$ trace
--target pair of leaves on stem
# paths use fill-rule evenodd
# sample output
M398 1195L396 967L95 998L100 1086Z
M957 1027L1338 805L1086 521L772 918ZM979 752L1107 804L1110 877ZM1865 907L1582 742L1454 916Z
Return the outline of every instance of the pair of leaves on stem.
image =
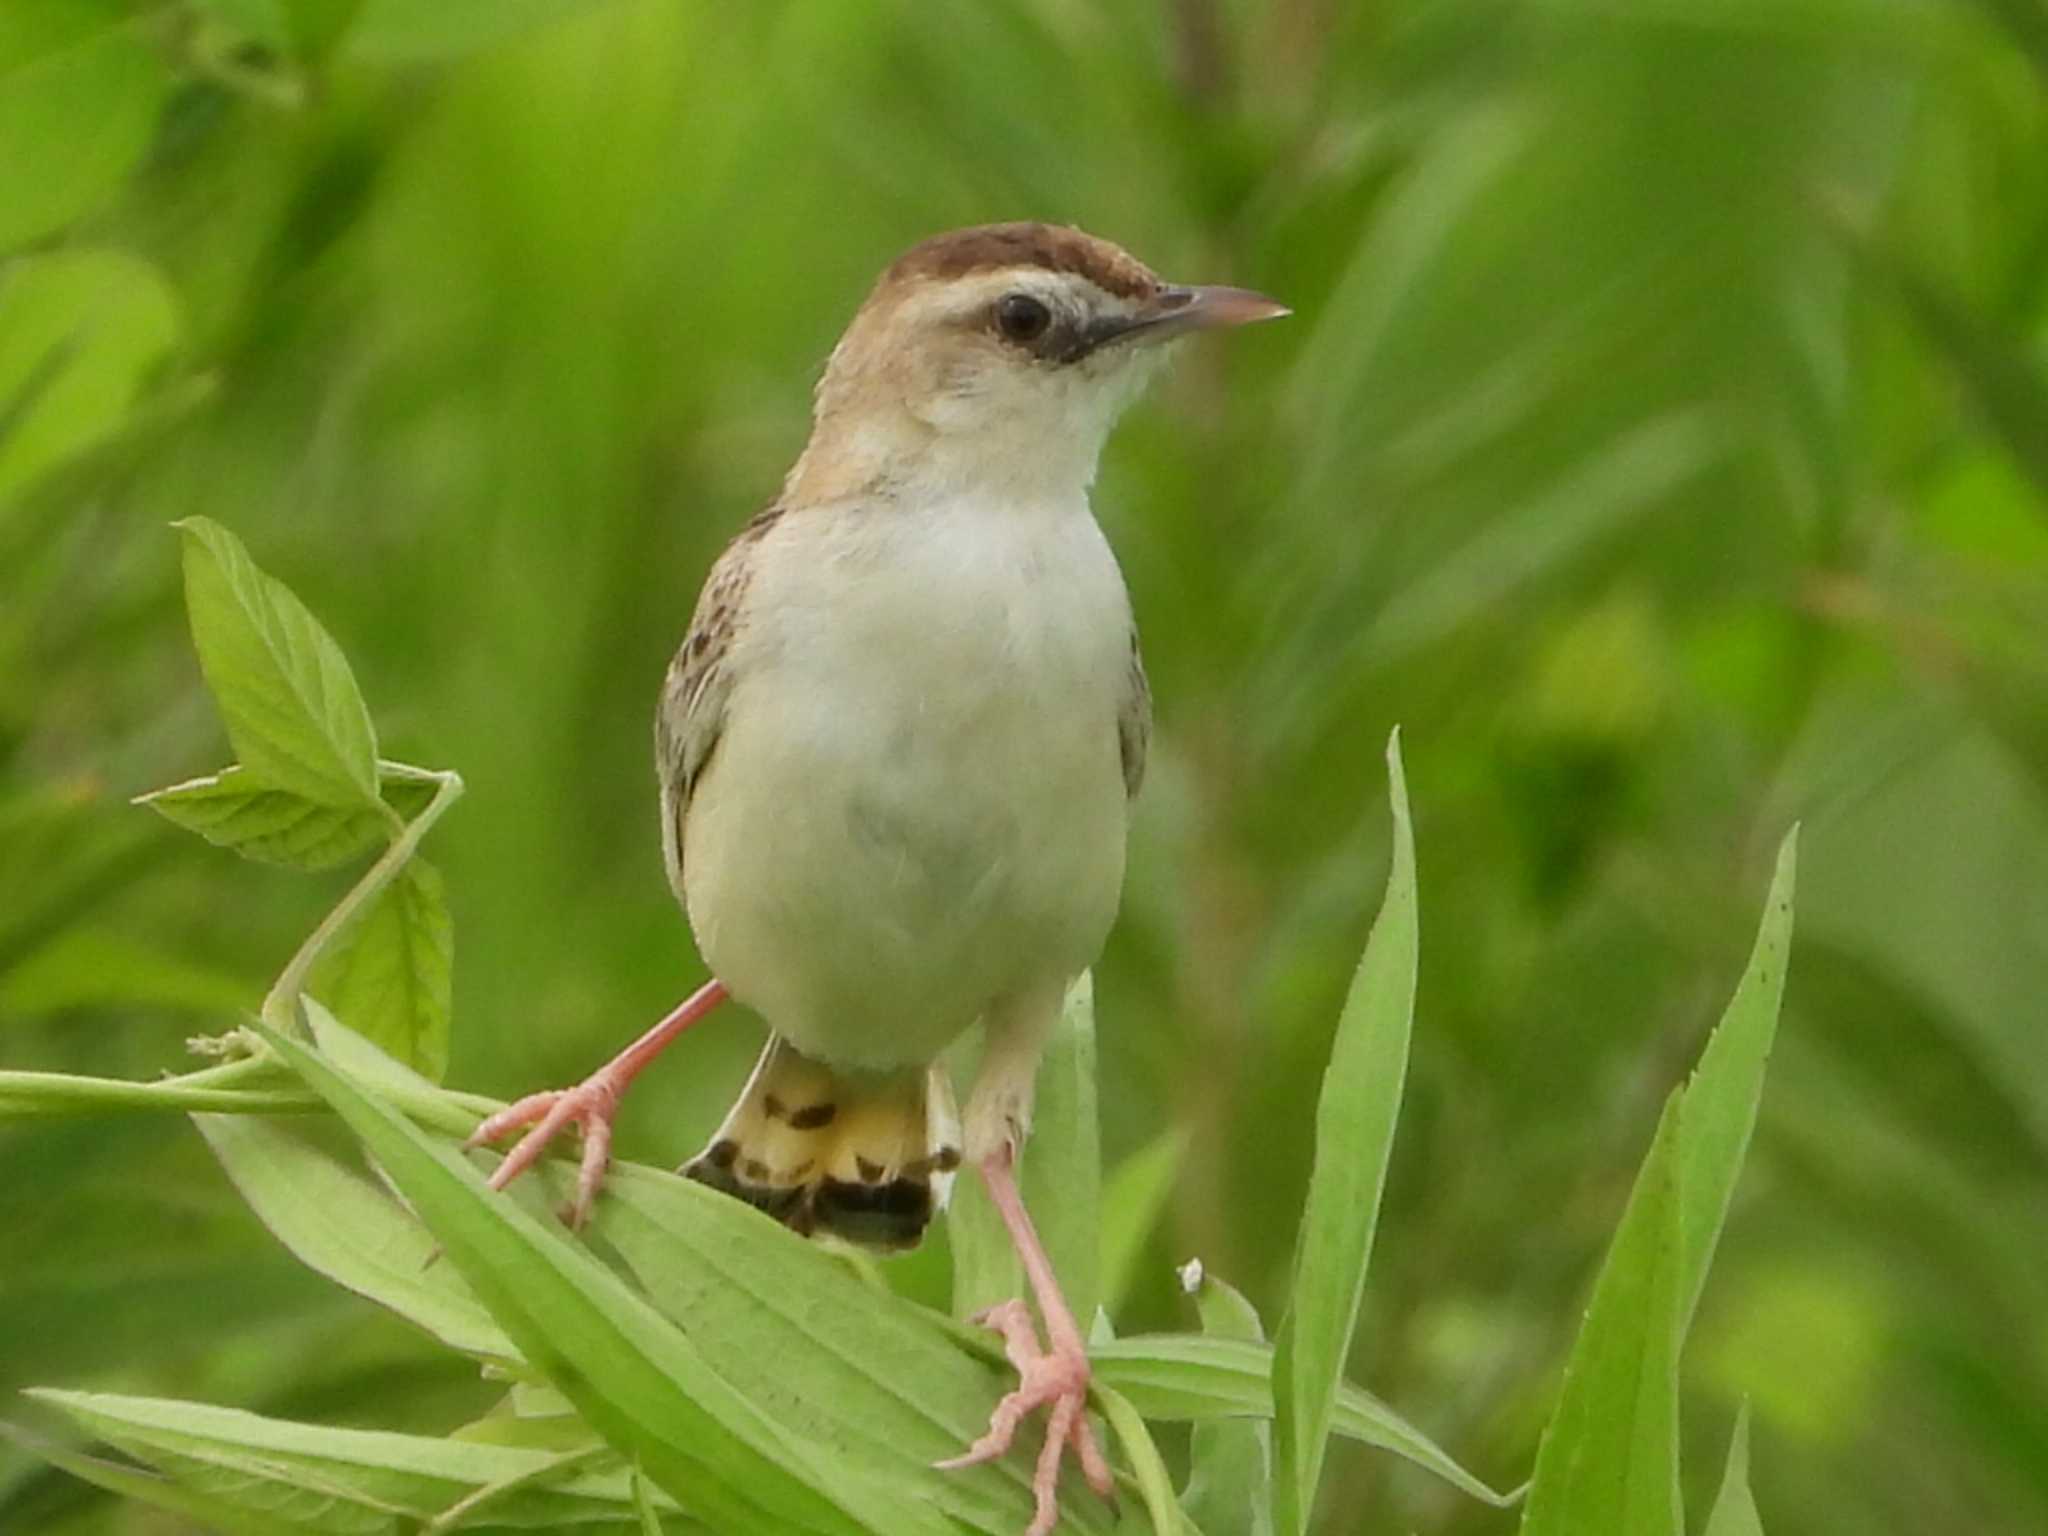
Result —
M335 868L387 847L431 802L440 779L427 771L380 760L370 715L340 647L288 587L261 571L235 536L207 518L180 522L187 607L201 665L239 762L234 767L139 797L141 802L215 844L256 860L312 872ZM415 855L324 951L307 989L392 1055L437 1080L446 1068L450 1023L452 927L439 874Z

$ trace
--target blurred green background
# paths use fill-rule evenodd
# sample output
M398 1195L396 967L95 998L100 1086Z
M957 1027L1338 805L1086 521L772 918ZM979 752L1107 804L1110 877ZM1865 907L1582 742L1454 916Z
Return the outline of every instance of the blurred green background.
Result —
M1169 1265L1196 1253L1274 1314L1304 1190L1316 1076L1386 868L1383 741L1401 724L1417 812L1424 943L1413 1074L1353 1371L1497 1485L1524 1477L1592 1276L1665 1093L1686 1069L1745 958L1776 840L1804 821L1799 931L1784 1027L1754 1151L1687 1356L1687 1490L1703 1509L1739 1397L1754 1400L1758 1502L1773 1533L2048 1530L2048 14L2037 0L1274 0L702 3L698 0L5 0L0 19L0 1065L141 1076L185 1068L184 1037L230 1026L341 886L238 862L124 802L227 759L184 632L170 519L203 512L234 527L351 654L392 756L463 771L471 792L434 839L457 922L455 1085L506 1095L582 1075L702 976L660 870L649 733L654 695L709 562L801 447L815 369L876 272L903 246L947 225L1042 216L1119 239L1174 278L1252 283L1293 303L1294 320L1188 353L1111 444L1096 502L1133 588L1160 713L1122 920L1098 972L1108 1156L1186 1134L1170 1200L1117 1317L1124 1331L1187 1324ZM241 1207L187 1125L167 1116L0 1127L0 1391L35 1382L187 1395L332 1422L442 1430L488 1399L467 1368L297 1267ZM736 1016L700 1031L628 1100L622 1150L669 1164L697 1148L759 1038ZM1488 1534L1515 1523L1356 1446L1333 1457L1325 1529ZM0 1449L0 1529L104 1534L180 1530Z

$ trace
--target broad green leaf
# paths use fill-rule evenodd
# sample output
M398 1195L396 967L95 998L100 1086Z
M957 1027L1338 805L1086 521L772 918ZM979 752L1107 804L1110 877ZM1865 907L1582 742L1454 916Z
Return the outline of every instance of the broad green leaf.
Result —
M1740 1408L1732 1434L1722 1484L1702 1536L1763 1536L1761 1521L1749 1483L1749 1442L1750 1410L1746 1400Z
M1098 1302L1101 1161L1097 1084L1097 1053L1092 975L1084 972L1072 985L1039 1071L1032 1134L1021 1161L1021 1189L1073 1315L1085 1325L1095 1314Z
M1386 892L1340 1018L1318 1105L1315 1160L1294 1264L1291 1303L1275 1351L1276 1461L1273 1483L1275 1530L1283 1536L1301 1536L1310 1518L1334 1408L1358 1315L1405 1076L1416 985L1418 922L1413 838L1397 731L1386 748L1393 822L1392 854Z
M939 1536L944 1524L927 1505L895 1499L834 1447L799 1441L707 1362L694 1342L556 1226L527 1212L518 1202L493 1193L459 1152L416 1129L397 1112L344 1078L323 1056L259 1023L254 1027L361 1138L520 1353L569 1398L581 1416L703 1522L719 1530L847 1536L863 1532ZM774 1275L755 1275L755 1285L773 1285Z
M538 1528L623 1523L632 1517L626 1472L567 1469L557 1482L518 1481L559 1467L562 1458L552 1453L431 1437L296 1423L209 1404L37 1388L29 1394L62 1410L82 1427L201 1495L302 1531L352 1536L403 1532L411 1519L430 1519L452 1503L483 1488L518 1482L516 1489L490 1507L493 1525Z
M1148 1419L1202 1421L1220 1418L1273 1417L1273 1352L1264 1346L1200 1335L1136 1335L1091 1348L1090 1357L1097 1379L1128 1397ZM1343 1383L1339 1388L1331 1421L1332 1432L1397 1454L1478 1500L1499 1507L1511 1506L1519 1495L1498 1493L1467 1471L1388 1405L1358 1387Z
M196 1116L195 1123L241 1195L274 1235L308 1266L348 1289L390 1308L457 1350L484 1358L516 1361L516 1351L452 1268L432 1262L436 1246L416 1221L385 1194L300 1139L253 1117Z
M844 1446L899 1487L915 1488L921 1499L988 1536L1012 1536L1031 1519L1029 1483L1037 1431L1026 1430L1015 1453L993 1465L954 1472L935 1471L932 1462L955 1454L985 1430L992 1408L1015 1379L988 1334L956 1326L863 1281L854 1268L740 1203L689 1180L627 1164L614 1166L597 1209L596 1229L643 1287L655 1308L689 1330L711 1367L734 1381L745 1381L782 1424L806 1441ZM1062 1489L1070 1528L1099 1532L1107 1523L1092 1496L1076 1481ZM542 1171L565 1196L573 1171L554 1165Z
M235 535L207 518L193 517L176 524L183 536L186 600L200 662L241 765L257 778L325 805L379 809L374 730L348 664L333 639L289 589L260 570Z
M1210 1531L1270 1536L1271 1425L1261 1419L1223 1419L1196 1423L1190 1436L1189 1475L1180 1503L1194 1523ZM1207 1337L1264 1345L1263 1328L1255 1307L1233 1287L1203 1272L1197 1261L1185 1273Z
M0 14L0 163L10 170L0 181L0 252L52 232L109 200L149 147L160 109L174 81L148 31L117 0L11 0Z
M228 1499L199 1493L169 1478L31 1439L0 1423L0 1435L81 1480L124 1498L184 1516L204 1530L230 1536L296 1536L304 1529L275 1516L240 1506Z
M1780 1009L1792 937L1798 835L1795 827L1782 842L1752 956L1686 1090L1680 1150L1684 1271L1680 1317L1681 1338L1697 1306L1754 1127Z
M466 1137L480 1119L505 1106L497 1100L445 1090L345 1026L315 997L307 995L300 1000L316 1046L334 1067L358 1086L402 1110L413 1122L459 1139Z
M446 1070L450 1033L453 935L439 872L415 856L365 910L357 915L315 967L308 987L343 1023L388 1054L437 1083Z
M107 250L60 250L19 259L0 269L0 502L74 455L107 440L120 430L145 382L175 345L181 328L177 300L157 269L130 253ZM31 178L0 178L10 185Z
M1682 1536L1683 1524L1678 1482L1677 1381L1685 1261L1681 1206L1682 1094L1672 1093L1600 1274L1566 1372L1557 1407L1543 1437L1521 1529L1525 1536Z
M412 819L432 797L432 786L413 778L381 777L380 790L387 809L322 804L265 783L238 766L141 795L134 800L212 843L258 861L316 872L348 863L387 843L399 822Z
M1104 1305L1113 1310L1125 1299L1150 1238L1168 1204L1190 1140L1186 1128L1175 1125L1125 1158L1105 1179L1102 1194L1100 1293Z

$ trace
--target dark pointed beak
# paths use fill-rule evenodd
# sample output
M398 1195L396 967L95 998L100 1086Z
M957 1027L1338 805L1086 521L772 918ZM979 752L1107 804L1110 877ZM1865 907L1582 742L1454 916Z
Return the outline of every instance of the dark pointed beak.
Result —
M1291 315L1291 308L1267 296L1241 287L1213 286L1169 286L1157 292L1131 320L1126 331L1133 340L1162 340L1194 331L1232 328Z

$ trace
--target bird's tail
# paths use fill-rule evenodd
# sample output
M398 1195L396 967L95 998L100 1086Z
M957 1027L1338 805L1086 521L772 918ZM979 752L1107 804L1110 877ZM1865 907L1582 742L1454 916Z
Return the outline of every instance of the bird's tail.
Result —
M961 1154L957 1112L942 1067L880 1074L839 1070L804 1055L780 1036L772 1036L741 1095L705 1149L681 1169L686 1175L744 1200L803 1235L831 1235L863 1247L894 1251L916 1245L935 1211L943 1208Z

